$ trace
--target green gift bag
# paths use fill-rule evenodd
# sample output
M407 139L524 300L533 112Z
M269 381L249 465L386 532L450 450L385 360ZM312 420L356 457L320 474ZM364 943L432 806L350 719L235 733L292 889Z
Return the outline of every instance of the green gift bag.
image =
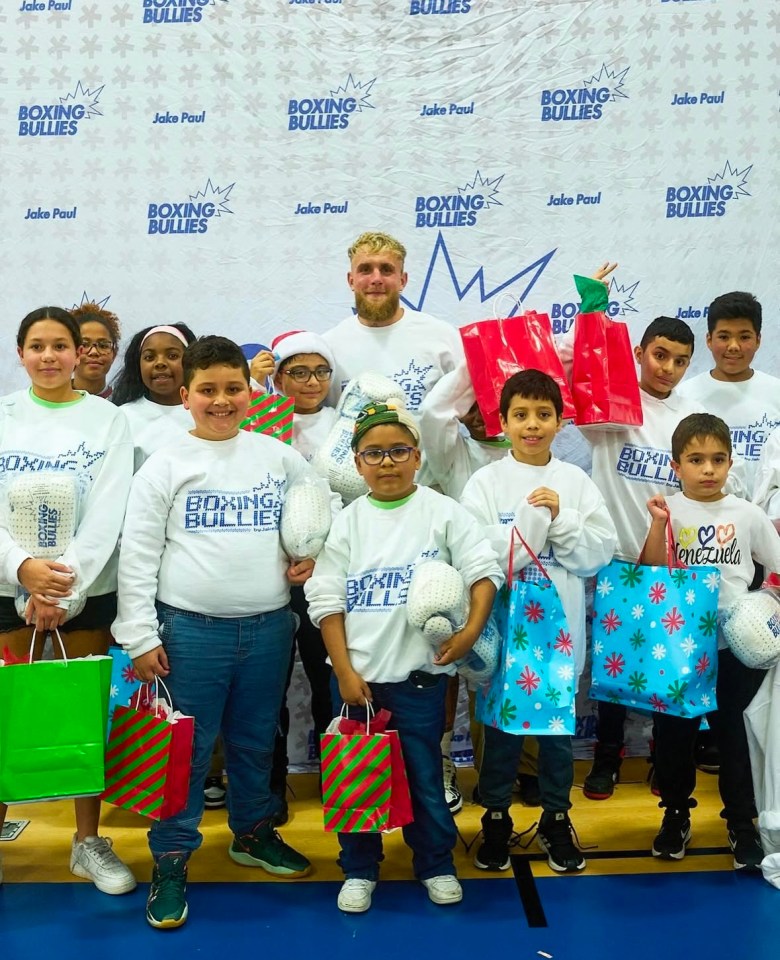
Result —
M105 742L112 660L107 655L77 659L6 664L0 668L0 801L10 803L98 795L104 790Z

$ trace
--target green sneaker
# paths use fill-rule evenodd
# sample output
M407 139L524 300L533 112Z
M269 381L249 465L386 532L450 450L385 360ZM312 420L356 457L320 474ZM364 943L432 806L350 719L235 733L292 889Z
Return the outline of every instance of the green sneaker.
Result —
M146 919L154 928L165 929L180 927L187 920L188 906L185 898L187 873L187 858L183 853L177 852L161 856L155 864L147 904Z
M274 828L270 820L264 820L259 823L252 832L241 836L235 836L229 851L230 857L236 862L244 866L259 867L274 875L288 877L303 877L310 873L311 865L308 860L285 843Z

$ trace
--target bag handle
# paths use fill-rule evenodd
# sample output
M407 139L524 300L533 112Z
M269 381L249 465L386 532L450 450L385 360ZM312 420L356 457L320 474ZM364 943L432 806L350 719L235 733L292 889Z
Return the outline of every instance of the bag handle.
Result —
M518 539L530 557L533 563L535 563L542 575L547 580L552 580L544 567L524 539L516 526L513 526L510 542L509 555L509 567L507 577L507 587L511 592L514 576L513 572L514 550L515 537ZM519 576L525 582L524 572L521 569Z
M171 709L173 709L173 701L170 692L161 677L155 676L154 681L145 681L139 686L134 695L135 701L134 705L131 697L130 706L140 710L140 698L141 692L144 687L150 687L154 684L154 703L159 697L159 686L161 685L166 696Z
M370 734L370 719L374 716L374 712L372 704L370 701L366 701L366 735ZM340 717L347 719L349 718L349 705L344 701L340 713Z
M68 664L68 659L63 642L59 630L55 628L53 634L59 644L62 655L62 659L65 664ZM33 659L34 649L37 632L37 627L34 626L28 656L28 664L33 664ZM53 631L47 631L51 637Z
M683 563L675 556L674 547L674 535L670 515L667 509L665 533L665 538L667 557L667 567L670 573L672 569L687 569L687 565ZM636 564L641 566L644 562L644 544Z

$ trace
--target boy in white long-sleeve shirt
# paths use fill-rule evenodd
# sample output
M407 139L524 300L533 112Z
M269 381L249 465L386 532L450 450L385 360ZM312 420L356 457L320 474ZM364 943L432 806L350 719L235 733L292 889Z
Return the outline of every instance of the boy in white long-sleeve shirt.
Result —
M420 463L419 430L411 414L391 403L365 406L357 420L352 444L358 469L365 478L370 492L347 506L336 518L314 573L305 588L311 621L320 627L334 671L334 707L344 703L389 708L399 734L410 785L414 821L403 828L404 839L412 849L414 871L435 904L451 904L462 900L462 891L455 874L452 852L457 834L444 796L439 748L443 728L447 676L455 672L454 662L468 652L485 625L495 592L502 578L495 554L470 515L451 499L413 482ZM471 596L470 613L465 627L437 649L407 619L406 600L411 574L418 563L434 557L458 569ZM346 912L363 912L370 907L382 857L382 836L374 833L339 833L340 863L346 877L338 898L338 907Z
M561 425L563 406L559 385L548 375L536 370L525 370L507 379L500 398L501 425L513 448L504 459L479 470L466 485L461 503L477 518L498 553L501 564L507 569L513 527L517 527L553 582L559 594L573 640L577 674L581 673L585 660L585 580L611 559L615 543L615 528L599 490L581 469L553 458L549 449ZM513 824L509 812L512 787L524 739L487 726L479 784L481 803L487 808L482 820L484 840L475 857L475 866L488 871L509 869L509 842ZM543 810L536 839L548 855L549 866L560 873L584 869L586 861L573 841L569 815L573 768L571 737L563 735L539 736L539 781ZM525 547L514 551L514 573L532 562Z
M222 732L228 776L228 823L235 837L228 852L234 861L286 878L308 874L310 862L283 842L272 826L280 804L269 788L272 751L291 652L294 618L289 606L290 586L309 577L313 560L290 564L280 543L279 526L287 488L313 473L298 453L274 439L240 430L250 399L248 366L239 346L223 337L203 337L185 350L182 395L196 426L179 441L152 454L133 479L120 555L116 640L126 648L142 681L165 676L175 707L196 720L188 805L181 813L152 824L148 837L155 864L146 913L149 924L160 929L180 926L187 919L186 886L187 861L203 840L198 828L204 809L204 786L217 733Z

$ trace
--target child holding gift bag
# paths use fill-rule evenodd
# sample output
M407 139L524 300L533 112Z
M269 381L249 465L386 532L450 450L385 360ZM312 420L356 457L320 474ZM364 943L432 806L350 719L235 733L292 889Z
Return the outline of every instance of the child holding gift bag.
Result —
M414 821L403 828L405 842L412 848L414 871L435 904L453 904L463 899L452 856L457 834L445 799L441 773L440 742L443 731L447 677L455 672L454 662L470 650L486 623L496 589L502 579L495 555L471 517L455 502L414 482L420 463L419 434L415 420L406 410L391 402L366 405L357 418L352 444L358 469L371 491L353 502L337 515L314 574L305 587L311 619L321 629L334 672L334 709L344 703L388 709L399 734L410 785ZM406 600L411 575L417 563L434 557L458 569L471 593L471 610L465 627L436 649L406 618ZM379 874L383 843L378 833L338 833L345 881L337 898L340 910L355 913L368 911Z
M17 352L32 385L0 399L0 607L0 652L5 647L15 659L28 658L34 622L38 633L33 657L40 659L47 631L59 629L68 658L107 653L116 605L116 545L121 530L132 473L132 445L125 417L111 404L72 387L72 379L82 353L79 323L69 312L57 307L43 307L26 315L17 332ZM121 895L137 886L130 869L112 852L111 841L98 835L100 801L96 796L75 799L76 825L69 868L78 876L92 880L101 892ZM64 548L58 559L37 559L28 542ZM13 537L26 531L26 549ZM7 808L0 804L0 824ZM61 656L58 644L54 643L54 656ZM22 589L29 595L25 610ZM51 490L44 489L48 476Z
M289 603L289 584L300 584L310 575L313 560L288 563L280 539L280 519L287 491L297 481L321 482L298 453L273 438L239 429L250 400L249 369L240 347L223 337L209 336L196 341L184 352L182 397L194 420L194 429L148 459L133 480L121 549L119 572L119 611L113 634L131 655L141 680L164 676L177 710L196 719L189 797L184 811L152 825L148 838L155 865L145 916L154 928L176 928L187 920L186 884L187 861L203 840L198 828L204 809L204 788L215 740L222 731L228 777L228 822L234 837L228 855L242 866L259 867L278 877L300 877L310 872L309 860L284 843L273 827L280 803L270 790L271 759L295 626Z
M508 568L513 527L518 529L559 592L569 629L574 655L573 679L581 673L585 662L585 603L584 580L611 559L616 537L614 525L598 488L579 467L556 460L549 449L561 426L563 403L558 385L551 376L536 370L525 370L508 378L500 396L501 425L513 448L507 457L476 472L464 489L461 501L479 522L499 556L504 569ZM480 802L487 809L482 819L484 841L474 857L477 868L499 872L510 868L509 845L513 824L509 811L513 785L525 738L486 725L479 781ZM548 855L548 865L557 872L578 871L585 867L585 859L573 840L569 815L573 770L571 736L553 733L539 737L539 782L543 812L537 832L538 843ZM513 551L514 573L528 566L534 560L523 546Z
M666 528L670 517L674 540L673 547L677 561L693 568L700 564L718 566L720 573L719 613L747 592L754 577L754 561L764 564L768 571L780 571L780 541L772 523L758 506L724 491L731 464L732 445L729 427L719 418L705 413L687 416L678 425L671 436L672 466L683 490L665 499L661 494L648 499L647 508L652 519L643 554L644 563L661 566L667 562ZM719 627L717 694L719 718L717 733L720 756L719 787L735 869L757 869L764 855L754 821L756 814L751 769L743 713L760 687L766 671L747 668L730 650ZM691 837L690 808L697 804L691 798L695 785L694 745L700 718L681 718L658 712L656 719L655 765L664 816L661 828L652 845L652 855L663 859L682 860Z

